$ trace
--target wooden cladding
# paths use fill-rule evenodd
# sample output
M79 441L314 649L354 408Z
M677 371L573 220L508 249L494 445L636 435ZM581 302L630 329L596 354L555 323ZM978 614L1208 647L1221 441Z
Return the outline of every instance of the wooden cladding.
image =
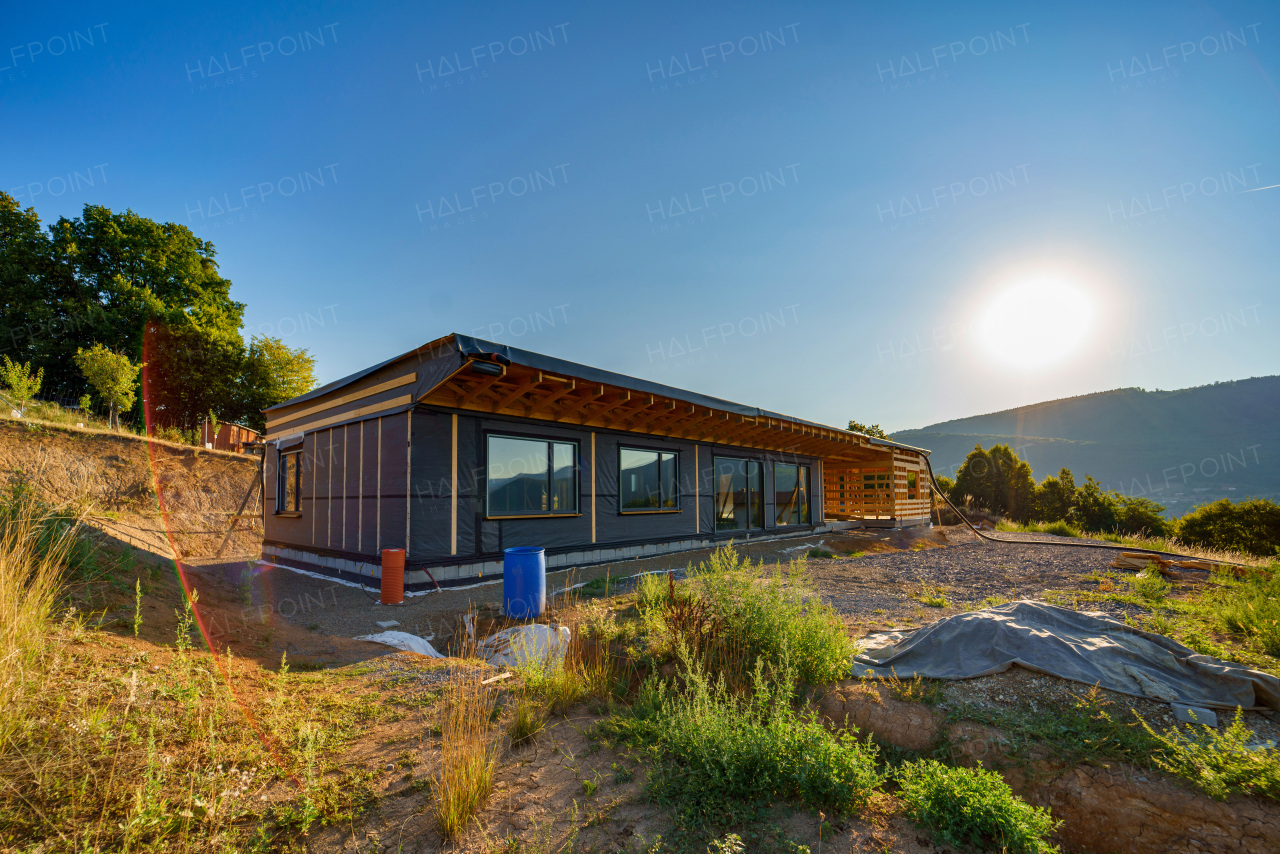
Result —
M931 507L928 477L923 457L911 451L886 448L880 452L880 460L859 465L842 465L837 462L827 462L823 471L824 514L828 518L847 520L875 520L894 521L928 519Z
M399 377L322 402L310 407L293 412L268 416L268 439L291 433L311 431L340 421L412 402L412 395L406 395L381 403L350 410L309 423L294 425L298 421L309 416L328 411L352 402L416 382L417 376L416 372Z
M883 446L875 446L866 438L843 431L778 418L749 416L706 407L663 396L572 378L556 376L512 364L502 377L461 370L425 396L421 402L437 406L604 429L608 429L848 461L862 461L884 456Z

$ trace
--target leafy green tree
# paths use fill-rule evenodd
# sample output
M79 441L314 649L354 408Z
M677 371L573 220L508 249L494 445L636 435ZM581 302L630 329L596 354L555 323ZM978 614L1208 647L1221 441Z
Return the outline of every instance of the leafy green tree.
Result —
M851 419L847 430L862 434L870 437L884 439L889 439L888 434L878 425L866 425Z
M1177 538L1191 545L1226 551L1238 551L1260 556L1272 556L1280 553L1280 505L1268 499L1248 498L1238 503L1222 498L1194 509L1177 521L1175 528Z
M92 402L92 398L90 394L86 393L81 395L78 401L79 407L82 413L87 416L91 413Z
M150 427L192 431L211 409L221 417L261 423L260 409L295 395L295 389L314 386L314 363L305 351L286 347L277 339L260 339L247 348L241 334L245 305L230 298L231 282L219 274L214 245L196 236L186 226L153 221L129 210L119 214L101 206L86 205L78 218L62 218L44 230L34 209L23 210L12 197L0 191L0 350L47 372L47 384L60 396L74 398L88 389L83 374L76 370L76 351L97 344L145 365L141 397Z
M952 501L967 496L989 511L1022 522L1029 521L1033 508L1035 486L1030 466L1007 445L999 444L986 451L979 445L969 454L957 474L952 493Z
M316 387L315 360L305 349L288 347L281 339L263 336L253 336L246 355L243 374L244 386L240 417L242 422L257 429L264 429L265 420L261 410L309 392Z
M78 350L74 360L86 379L109 409L109 426L119 428L118 413L130 409L135 401L138 374L141 366L133 363L126 355L116 353L100 344L96 344L91 348Z
M1087 475L1085 484L1078 489L1075 511L1071 521L1084 530L1098 532L1110 532L1116 530L1119 510L1114 493L1104 490L1093 477Z
M1056 476L1048 476L1036 487L1033 514L1036 520L1050 522L1069 519L1076 501L1077 489L1072 472L1064 466Z
M955 484L954 480L944 475L939 475L935 477L939 487L948 497L952 496L954 490Z
M144 350L146 365L142 379L148 433L165 427L188 432L196 429L209 411L220 412L231 421L239 414L238 401L242 392L240 378L244 361L244 350L238 341L229 341L206 333L188 324L168 325L157 320L147 324Z
M1173 523L1164 516L1165 506L1144 497L1118 495L1114 496L1117 507L1116 514L1116 527L1122 533L1159 537L1168 536L1173 530Z
M3 361L0 365L0 379L9 390L20 410L25 411L27 402L39 392L44 379L44 369L40 368L33 371L30 363L18 363L11 360L8 356L4 356Z

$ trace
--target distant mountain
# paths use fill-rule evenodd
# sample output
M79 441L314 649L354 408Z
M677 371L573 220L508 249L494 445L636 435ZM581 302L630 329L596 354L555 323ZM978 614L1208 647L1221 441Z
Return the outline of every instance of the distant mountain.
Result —
M894 440L931 450L934 473L952 476L975 445L1010 444L1032 467L1037 481L1065 466L1073 471L1078 484L1090 473L1106 487L1129 495L1146 496L1166 505L1169 515L1178 516L1194 506L1224 496L1237 500L1246 496L1280 498L1280 376L1269 376L1172 391L1148 391L1138 388L1120 389L1034 404L1000 412L954 420L892 434Z

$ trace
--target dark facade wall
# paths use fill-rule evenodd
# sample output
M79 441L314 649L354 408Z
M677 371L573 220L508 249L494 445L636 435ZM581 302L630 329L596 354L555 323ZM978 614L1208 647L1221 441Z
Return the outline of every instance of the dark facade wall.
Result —
M329 553L376 557L382 548L404 548L406 543L408 448L410 413L406 412L320 430L306 435L302 443L301 516L297 518L275 514L279 452L273 443L267 444L266 467L266 542ZM297 444L284 447L285 452L298 448Z
M761 461L764 481L766 531L775 530L772 462L797 462L811 466L811 503L815 524L821 520L820 466L817 459L636 434L581 428L539 421L458 413L458 497L456 554L460 558L497 554L511 546L538 546L561 549L714 536L714 458L720 455ZM577 516L519 519L485 519L486 437L490 434L572 441L579 447L578 512ZM419 407L412 415L412 481L410 557L415 560L437 560L451 556L453 412ZM619 507L620 446L679 452L680 511L676 512L621 514ZM595 485L593 538L592 477ZM592 434L594 438L594 472L592 466Z

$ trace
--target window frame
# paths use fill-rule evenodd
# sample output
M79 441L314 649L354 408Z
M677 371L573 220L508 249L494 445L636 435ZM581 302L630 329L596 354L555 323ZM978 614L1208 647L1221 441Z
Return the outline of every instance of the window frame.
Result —
M718 534L724 531L741 531L746 532L768 530L765 496L765 466L762 460L754 457L721 455L712 453L712 486L713 516L712 520L713 532ZM750 524L753 505L752 498L752 488L751 465L755 466L756 475L755 479L759 489L760 523L758 527L749 524L744 528L721 528L719 512L719 471L718 464L719 460L728 460L747 464L746 472L747 488L747 500L746 504L748 520Z
M811 463L788 463L776 462L772 465L774 484L774 528L791 527L797 527L813 524L813 480ZM796 469L796 485L792 494L798 496L802 491L805 499L804 505L797 504L795 514L798 521L780 522L779 515L780 509L777 503L777 489L778 469L783 467Z
M581 445L580 440L504 431L485 431L484 435L484 520L561 518L581 517ZM554 445L566 445L573 449L573 487L571 491L575 508L567 513L557 511L509 513L494 513L491 508L490 491L490 443L493 438L545 443L547 451L547 494L552 496L555 476Z
M680 470L680 451L675 449L635 446L619 444L617 448L618 470L618 515L675 514L682 512L681 499ZM649 507L632 509L624 509L622 480L623 472L621 459L623 451L657 454L659 459L659 484L661 488L661 459L663 455L669 455L675 457L675 507L660 507L653 508Z
M303 449L299 448L295 450L277 452L276 490L274 515L288 517L301 517L302 483L301 479L302 469L301 460ZM286 483L286 474L287 466L284 460L288 457L297 457L293 465L294 481L294 495L296 507L290 508L284 505L287 494Z

